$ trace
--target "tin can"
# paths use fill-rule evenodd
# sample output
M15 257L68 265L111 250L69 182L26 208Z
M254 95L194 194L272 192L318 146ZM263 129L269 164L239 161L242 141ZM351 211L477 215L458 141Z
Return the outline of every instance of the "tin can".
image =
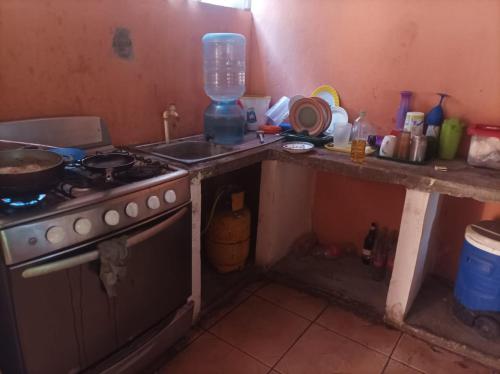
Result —
M424 120L425 114L422 112L407 112L404 127L404 131L411 132L412 135L423 135Z
M405 131L400 133L397 139L397 142L395 154L396 158L402 160L408 160L409 158L410 150L411 138L411 134Z
M425 158L427 147L427 140L426 136L422 135L415 135L411 137L411 142L409 160L413 162L422 162L426 159Z

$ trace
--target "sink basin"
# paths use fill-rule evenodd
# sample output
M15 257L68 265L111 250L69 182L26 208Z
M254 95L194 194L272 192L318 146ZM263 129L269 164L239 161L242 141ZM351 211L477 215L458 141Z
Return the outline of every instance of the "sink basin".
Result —
M223 145L219 145L206 141L202 135L196 135L188 138L178 139L170 143L160 143L148 144L137 146L137 148L151 154L185 164L193 164L221 157L240 152L278 141L282 138L280 136L272 135L266 135L264 139L264 143L261 144L255 133L250 133L245 135L244 142L240 144L231 146Z
M157 145L149 149L150 152L181 162L188 163L194 163L207 160L229 153L233 151L231 147L219 145L204 141L181 141L183 142Z

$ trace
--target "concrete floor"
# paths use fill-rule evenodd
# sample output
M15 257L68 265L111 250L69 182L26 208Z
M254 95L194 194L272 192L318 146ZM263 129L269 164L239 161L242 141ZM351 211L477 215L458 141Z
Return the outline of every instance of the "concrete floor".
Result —
M455 317L452 311L453 301L453 286L444 281L435 277L428 277L424 283L405 321L410 326L425 330L433 334L465 345L483 353L500 358L500 340L493 341L483 338L472 328L465 325Z
M376 281L372 279L372 268L363 264L358 256L345 255L333 260L310 256L299 256L292 253L275 265L272 269L272 274L283 280L287 278L301 284L313 290L318 290L335 298L337 302L345 304L358 304L356 309L364 309L362 314L373 314L383 317L388 289L388 281Z

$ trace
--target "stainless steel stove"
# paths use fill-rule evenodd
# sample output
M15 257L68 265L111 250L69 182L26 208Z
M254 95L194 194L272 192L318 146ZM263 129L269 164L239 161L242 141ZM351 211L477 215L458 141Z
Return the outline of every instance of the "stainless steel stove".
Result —
M0 324L3 351L0 355L0 368L3 373L134 372L142 370L190 327L192 316L192 303L188 301L191 294L191 211L188 172L168 164L164 159L111 146L105 125L98 117L71 117L12 123L0 123L0 137L10 136L2 147L16 147L23 143L43 143L49 146L79 146L85 148L87 155L119 152L134 157L134 165L128 169L113 173L112 178L84 167L81 162L67 163L63 178L53 189L25 196L0 196L0 242L3 258L1 265L0 313L6 317ZM49 144L42 134L56 130ZM75 137L85 139L86 144L79 144Z

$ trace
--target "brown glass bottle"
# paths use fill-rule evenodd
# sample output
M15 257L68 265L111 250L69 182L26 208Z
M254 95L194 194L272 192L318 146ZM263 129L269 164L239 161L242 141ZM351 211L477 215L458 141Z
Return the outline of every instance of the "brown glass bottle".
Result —
M376 223L372 223L370 227L369 231L364 240L364 242L362 252L362 262L367 265L370 265L371 263L373 251L375 245L377 233L377 227Z

